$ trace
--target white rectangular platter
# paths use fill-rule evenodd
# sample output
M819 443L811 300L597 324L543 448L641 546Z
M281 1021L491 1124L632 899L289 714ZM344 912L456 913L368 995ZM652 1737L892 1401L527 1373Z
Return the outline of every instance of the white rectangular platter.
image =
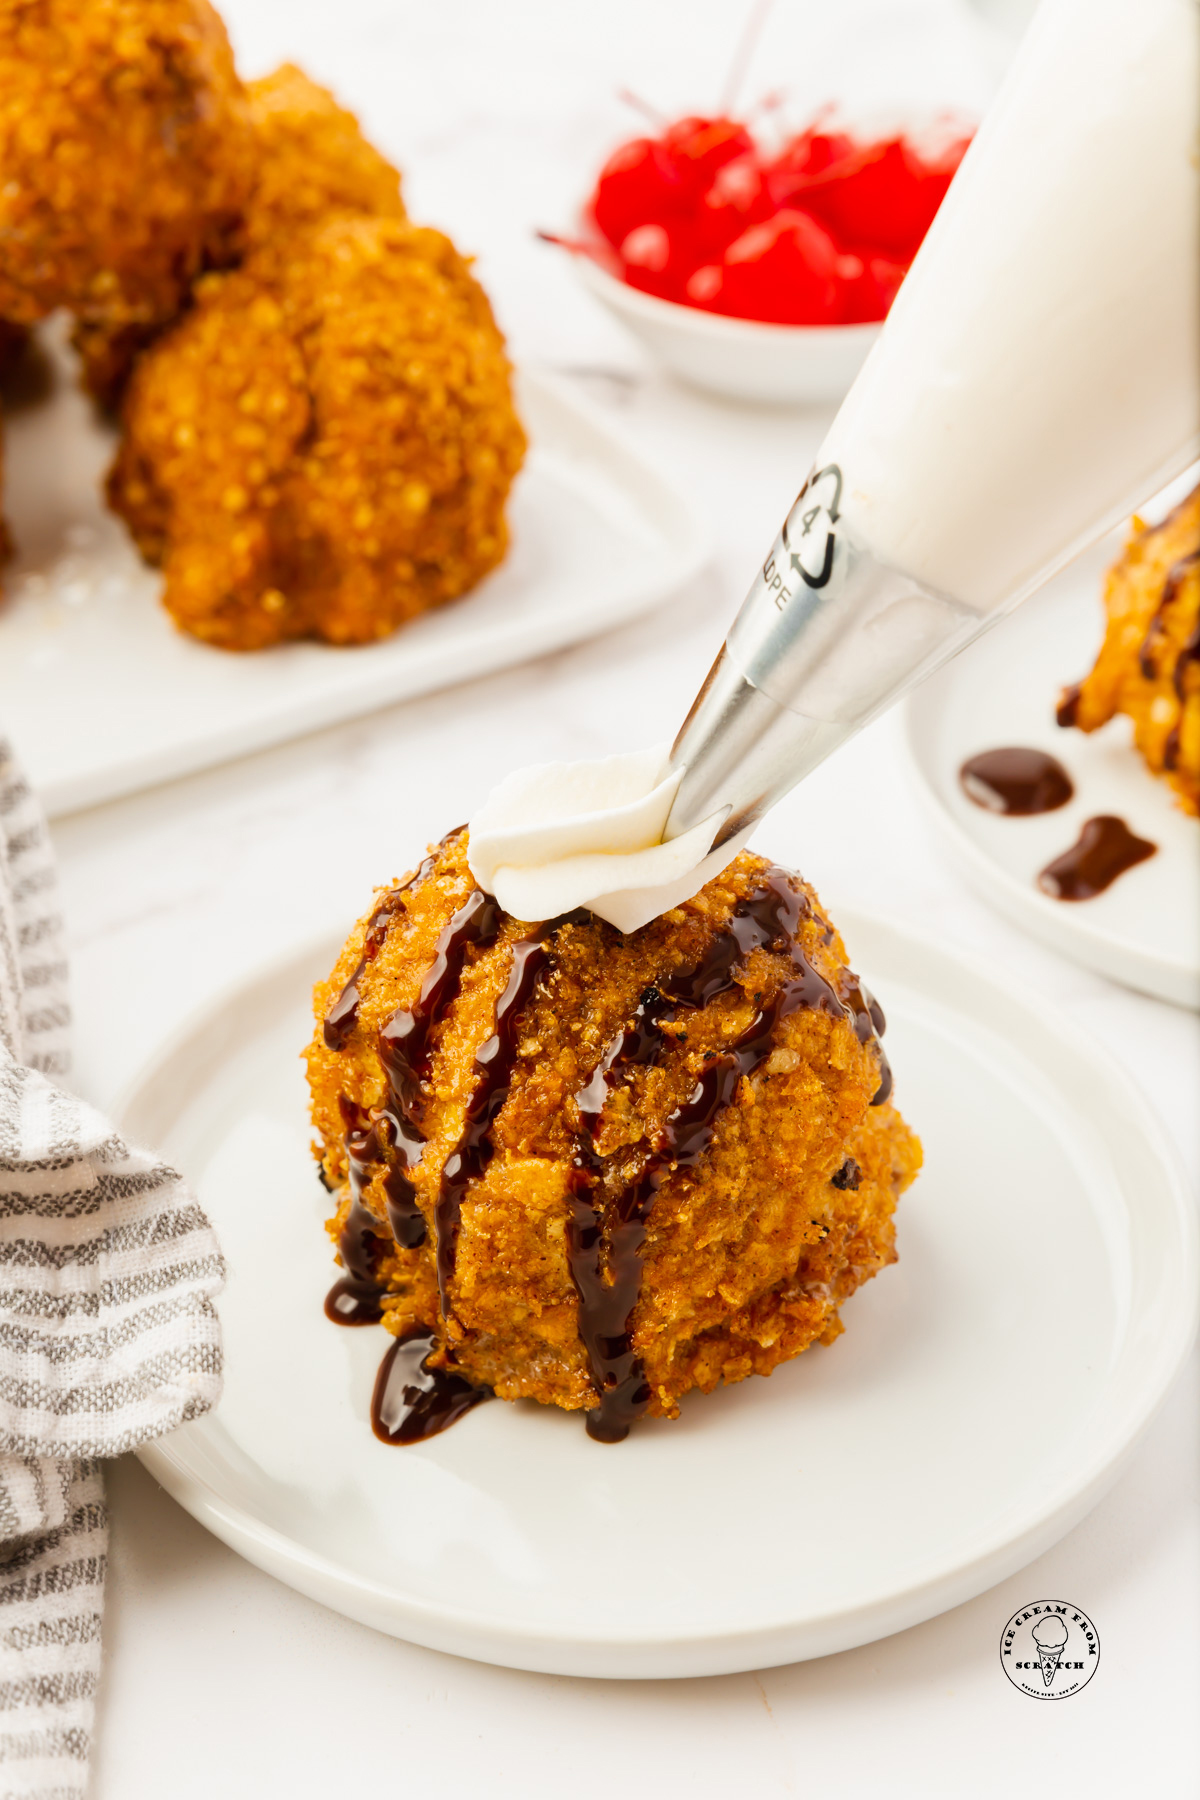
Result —
M3 572L4 599L0 604L0 731L11 738L51 815L82 808L547 652L622 624L685 586L709 554L702 529L677 490L559 381L527 371L518 377L518 404L532 444L509 505L513 544L504 565L471 593L378 644L350 649L303 642L249 655L216 651L178 633L158 603L160 576L142 563L122 523L106 511L100 495L116 437L70 380L60 335L53 325L46 335L54 382L48 396L12 410L5 421L5 509L17 552Z

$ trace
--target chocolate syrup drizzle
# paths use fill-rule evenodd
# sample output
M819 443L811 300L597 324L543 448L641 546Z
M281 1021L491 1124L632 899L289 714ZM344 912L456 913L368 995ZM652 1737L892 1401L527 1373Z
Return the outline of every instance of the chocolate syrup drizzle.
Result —
M413 1111L430 1064L429 1036L458 995L469 946L490 944L498 933L501 915L494 902L475 889L440 934L431 968L412 1007L398 1010L381 1030L376 1046L389 1083L389 1105L372 1118L344 1095L338 1099L346 1129L345 1144L352 1201L338 1238L338 1250L347 1273L334 1286L325 1300L325 1315L340 1324L355 1325L379 1322L386 1285L379 1280L378 1266L388 1247L386 1235L362 1197L376 1165L385 1164L383 1187L392 1239L402 1248L416 1248L426 1240L426 1222L418 1204L412 1174L423 1154L425 1139ZM363 957L325 1021L325 1042L336 1051L344 1048L358 1019L358 980L379 951L402 897L428 875L437 856L435 851L405 883L388 894L369 921ZM463 828L443 839L439 849Z
M369 1174L349 1147L361 1140L368 1117L356 1103L341 1094L338 1102L347 1136L351 1205L338 1235L337 1249L346 1273L331 1287L324 1304L325 1316L336 1323L353 1327L380 1322L384 1286L377 1277L378 1264L387 1251L386 1236L373 1212L362 1203L362 1191Z
M357 966L323 1021L323 1036L326 1047L335 1052L343 1051L357 1023L360 1000L358 984L368 965L375 959L385 940L392 920L401 907L405 896L422 883L430 874L441 849L467 827L459 826L447 834L412 874L385 895L368 920L362 955Z
M476 888L439 934L432 963L413 1005L397 1010L378 1033L377 1051L388 1082L388 1105L372 1118L341 1096L352 1201L337 1244L347 1272L326 1298L326 1315L340 1324L377 1323L386 1289L377 1276L379 1261L386 1249L379 1222L361 1200L375 1164L386 1164L383 1182L392 1234L398 1245L411 1248L425 1242L426 1226L412 1178L427 1142L415 1113L432 1064L432 1034L458 997L469 952L490 947L499 934L504 917L496 902ZM510 1092L520 1018L551 955L546 941L563 924L582 915L570 914L540 926L513 946L513 966L496 1008L494 1030L475 1058L475 1084L460 1139L444 1165L435 1212L436 1254L442 1314L446 1315L461 1223L461 1206L468 1184L484 1172L495 1151L490 1131ZM388 1350L378 1375L372 1405L372 1429L386 1442L406 1445L437 1433L491 1393L452 1370L428 1369L425 1362L435 1342L432 1332L409 1332ZM344 1044L357 1018L357 982L370 957L365 957L358 969L331 1015ZM368 940L384 910L380 908L368 929Z
M378 1222L361 1201L375 1165L386 1164L383 1184L391 1233L399 1247L416 1248L426 1240L426 1222L418 1204L412 1175L421 1160L426 1140L413 1112L430 1069L432 1031L443 1019L458 994L469 948L489 946L498 934L502 916L495 902L475 889L439 934L432 963L413 1006L397 1010L378 1033L377 1050L389 1084L389 1105L371 1120L343 1096L340 1103L347 1128L345 1144L353 1202L337 1246L357 1292L362 1291L361 1316L349 1317L346 1297L338 1293L346 1284L340 1281L326 1303L326 1313L346 1323L368 1323L366 1283L375 1282L375 1318L379 1317L379 1285L373 1273L384 1246Z
M388 1166L383 1183L396 1242L413 1248L426 1240L426 1225L417 1202L412 1173L420 1163L426 1141L413 1112L431 1070L431 1034L448 1012L460 990L469 949L490 947L499 933L502 915L496 903L476 888L448 922L437 940L433 961L413 1006L396 1010L377 1037L377 1051L388 1080L390 1104L378 1121L384 1127Z
M491 1388L470 1382L455 1370L429 1367L429 1357L438 1345L434 1332L418 1326L393 1341L383 1359L376 1378L371 1405L371 1425L376 1436L389 1445L411 1445L441 1433L471 1409L494 1397Z
M771 1055L779 1020L802 1008L818 1009L835 1019L848 1019L864 1044L886 1029L882 1010L854 978L845 998L810 964L795 938L799 925L810 909L806 897L792 889L785 871L773 867L758 888L744 898L698 962L644 991L631 1023L613 1040L576 1098L581 1123L570 1187L571 1215L568 1226L568 1261L580 1301L579 1327L600 1405L586 1414L588 1435L601 1442L621 1441L653 1397L633 1343L632 1318L641 1289L642 1255L650 1214L662 1183L678 1169L693 1169L711 1145L720 1115L733 1099L742 1078L754 1074ZM726 1050L710 1056L686 1101L672 1112L639 1175L615 1193L606 1192L606 1160L596 1148L605 1102L632 1067L655 1067L675 1038L665 1027L683 1010L696 1010L737 984L732 970L757 947L785 948L796 972ZM882 1104L891 1092L891 1074L879 1045L882 1079L872 1104Z
M1153 842L1136 837L1120 817L1103 814L1085 821L1075 844L1041 871L1037 879L1039 888L1050 897L1063 901L1076 902L1093 898L1105 890L1124 872L1156 854L1157 847Z
M519 1020L551 956L545 940L563 921L557 920L542 926L513 945L513 961L508 981L497 1003L493 1032L477 1053L474 1065L475 1087L467 1107L461 1138L444 1163L435 1211L439 1294L443 1318L449 1312L448 1289L455 1268L463 1199L470 1182L482 1176L495 1151L491 1129L509 1094L516 1053Z
M1189 569L1200 560L1200 549L1187 555L1173 565L1166 576L1160 602L1152 618L1139 651L1139 667L1144 678L1151 681L1164 672L1159 666L1158 650L1166 631L1166 615L1179 597L1179 591ZM1196 632L1182 648L1173 671L1174 686L1178 697L1182 700L1183 676L1188 661L1197 657L1200 632Z

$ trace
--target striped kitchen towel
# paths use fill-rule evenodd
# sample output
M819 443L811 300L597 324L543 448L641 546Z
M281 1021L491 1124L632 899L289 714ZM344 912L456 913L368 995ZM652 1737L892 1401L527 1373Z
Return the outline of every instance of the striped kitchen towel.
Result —
M219 1249L206 1219L175 1170L125 1143L109 1122L59 1085L68 1072L68 1007L52 853L43 817L6 744L0 741L0 1796L7 1800L84 1800L99 1666L107 1533L101 1462L206 1411L220 1396L220 1332L212 1301L224 1274Z

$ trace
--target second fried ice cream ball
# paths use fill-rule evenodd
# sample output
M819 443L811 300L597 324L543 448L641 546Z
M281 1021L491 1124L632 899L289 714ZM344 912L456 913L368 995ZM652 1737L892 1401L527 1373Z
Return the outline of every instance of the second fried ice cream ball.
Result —
M123 439L109 482L110 503L126 518L145 555L165 569L164 604L182 630L226 649L252 649L310 635L346 645L382 638L416 615L461 595L502 559L508 542L504 505L526 445L511 397L511 370L486 297L448 238L398 220L340 215L313 232L298 234L286 259L251 257L241 270L200 283L194 310L143 357L126 398Z

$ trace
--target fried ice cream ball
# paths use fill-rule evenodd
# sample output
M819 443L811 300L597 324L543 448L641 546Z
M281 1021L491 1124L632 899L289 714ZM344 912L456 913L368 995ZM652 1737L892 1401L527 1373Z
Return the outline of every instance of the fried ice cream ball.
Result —
M251 137L247 105L221 19L206 0L0 0L0 314L27 325L62 307L76 314L78 343L93 390L106 401L115 395L135 350L180 310L192 279L203 267L227 262L251 184Z
M383 638L408 620L465 592L500 561L508 544L503 505L526 448L510 392L510 367L486 297L447 238L399 221L341 216L294 246L284 269L272 258L199 284L195 309L141 359L126 400L123 438L109 481L109 501L128 523L145 555L165 569L164 605L183 631L225 649L247 650L306 636L346 645Z
M689 902L626 936L584 910L540 927L514 920L474 886L464 829L443 841L409 881L381 893L315 996L316 1033L306 1056L321 1177L339 1203L329 1226L347 1272L340 1289L400 1340L421 1329L434 1335L430 1366L449 1367L499 1394L587 1412L591 1435L614 1441L641 1415L675 1417L684 1394L762 1373L841 1332L841 1303L895 1257L893 1209L921 1166L921 1146L889 1100L891 1080L877 1035L883 1016L846 966L843 944L802 879L745 852Z
M284 64L270 75L247 85L254 140L255 182L242 227L241 244L246 255L287 254L297 231L322 223L333 213L344 212L405 220L399 172L364 139L354 115L339 106L331 95L292 64Z
M1108 573L1105 589L1106 633L1097 661L1084 680L1061 695L1058 722L1091 733L1119 712L1132 720L1136 746L1153 773L1165 776L1187 813L1200 814L1200 486L1157 527L1135 519L1124 552Z

